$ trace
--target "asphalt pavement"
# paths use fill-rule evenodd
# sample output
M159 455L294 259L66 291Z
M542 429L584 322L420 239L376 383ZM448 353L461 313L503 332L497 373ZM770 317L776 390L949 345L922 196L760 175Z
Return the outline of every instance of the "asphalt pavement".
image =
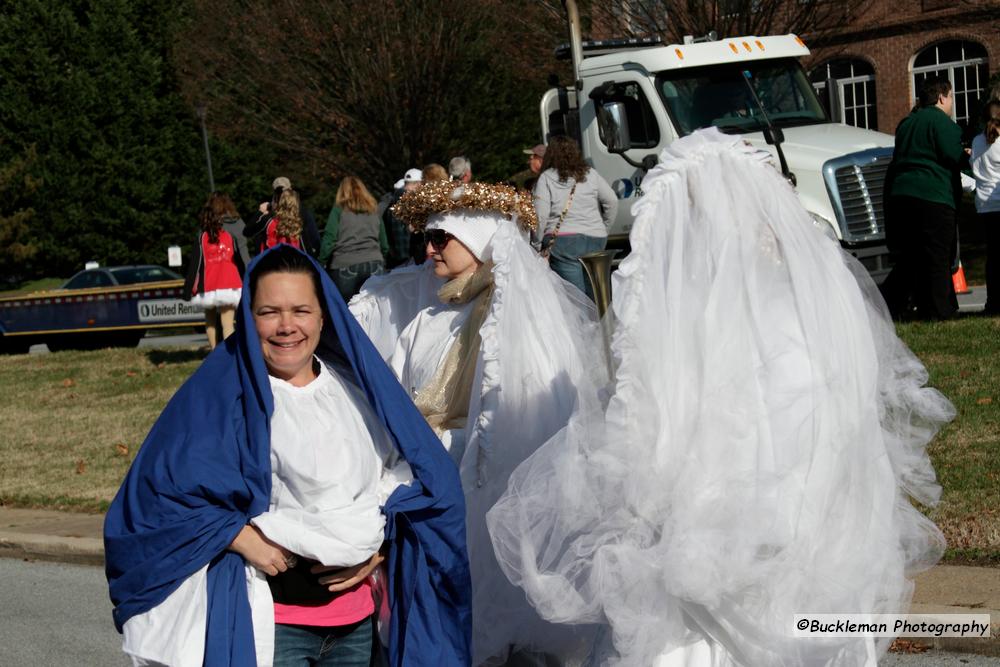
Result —
M9 629L22 622L15 619L32 618L40 613L30 588L21 589L32 581L44 581L50 571L61 577L70 576L75 572L85 588L80 594L96 617L112 631L103 573L102 515L14 508L0 506L0 580L4 584L3 603L0 607L0 665L23 664L39 665L66 664L57 662L9 662L3 653L11 643L3 641L13 635ZM910 638L930 650L925 653L890 655L883 664L901 667L947 665L1000 665L1000 568L976 567L956 565L940 565L918 575L910 612L916 614L990 614L993 626L991 639L931 638ZM44 601L63 622L62 596L44 593ZM50 570L43 560L85 564L91 567ZM30 559L35 567L29 572L11 569L22 561L18 559ZM956 654L981 654L968 662ZM14 594L8 582L16 579L19 593ZM75 583L70 594L63 597L77 596ZM66 610L74 609L77 601L73 600Z
M132 664L121 651L121 637L114 628L111 614L112 608L103 569L98 567L37 562L0 558L0 580L3 590L0 612L0 665L7 667L118 667Z
M131 664L121 651L121 637L114 629L104 573L101 567L0 558L0 581L3 585L3 603L0 607L0 665L7 667L123 667ZM995 667L1000 664L1000 658L968 653L956 653L931 648L918 654L888 653L879 664L883 667Z

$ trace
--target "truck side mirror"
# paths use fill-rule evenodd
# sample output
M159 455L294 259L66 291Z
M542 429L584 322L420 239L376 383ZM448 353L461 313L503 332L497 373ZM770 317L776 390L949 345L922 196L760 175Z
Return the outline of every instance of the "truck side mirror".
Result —
M597 115L604 141L610 153L622 153L631 148L631 142L625 104L619 101L607 102L595 101L597 108Z

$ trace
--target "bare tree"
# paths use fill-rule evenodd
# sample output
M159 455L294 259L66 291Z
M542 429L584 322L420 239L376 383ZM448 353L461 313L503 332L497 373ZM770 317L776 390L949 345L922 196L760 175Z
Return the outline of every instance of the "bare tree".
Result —
M547 48L525 48L525 41L534 40L536 30L550 18L531 0L372 0L362 3L345 0L195 0L196 21L175 52L188 100L208 107L214 133L235 133L272 144L297 160L300 172L315 179L355 172L379 191L398 178L406 168L444 160L459 152L478 157L503 150L504 124L534 116L543 80L537 64L550 56Z
M814 35L837 28L871 2L859 0L839 2L835 0L612 0L608 2L581 3L589 21L590 32L594 38L660 36L666 43L680 43L685 35L703 36L714 30L720 38L744 35L767 35L793 32L802 35ZM550 14L563 13L561 0L538 0Z

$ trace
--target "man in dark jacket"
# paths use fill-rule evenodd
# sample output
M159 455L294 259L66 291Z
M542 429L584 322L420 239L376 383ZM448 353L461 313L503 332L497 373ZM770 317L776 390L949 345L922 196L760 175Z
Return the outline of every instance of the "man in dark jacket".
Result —
M941 76L925 79L921 86L918 107L897 126L893 158L885 182L887 243L895 264L882 289L891 313L896 318L909 314L911 296L919 318L942 319L952 316L959 309L952 282L952 266L956 251L957 236L956 209L961 197L960 165L966 154L961 142L962 132L952 119L953 96L950 82Z
M423 260L417 261L417 256L411 251L416 235L412 234L405 224L392 213L391 207L397 203L404 193L419 188L422 183L422 173L420 169L412 168L405 173L404 177L395 183L393 191L384 196L379 206L389 245L386 267L390 269L403 264L412 259L418 263ZM416 241L417 247L422 241L422 234Z

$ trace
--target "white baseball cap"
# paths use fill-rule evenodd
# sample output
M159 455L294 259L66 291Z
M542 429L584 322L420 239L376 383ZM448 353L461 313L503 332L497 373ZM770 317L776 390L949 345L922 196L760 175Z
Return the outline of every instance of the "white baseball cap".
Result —
M407 170L403 178L394 183L394 189L400 189L407 183L422 182L422 171L416 168L412 168Z

